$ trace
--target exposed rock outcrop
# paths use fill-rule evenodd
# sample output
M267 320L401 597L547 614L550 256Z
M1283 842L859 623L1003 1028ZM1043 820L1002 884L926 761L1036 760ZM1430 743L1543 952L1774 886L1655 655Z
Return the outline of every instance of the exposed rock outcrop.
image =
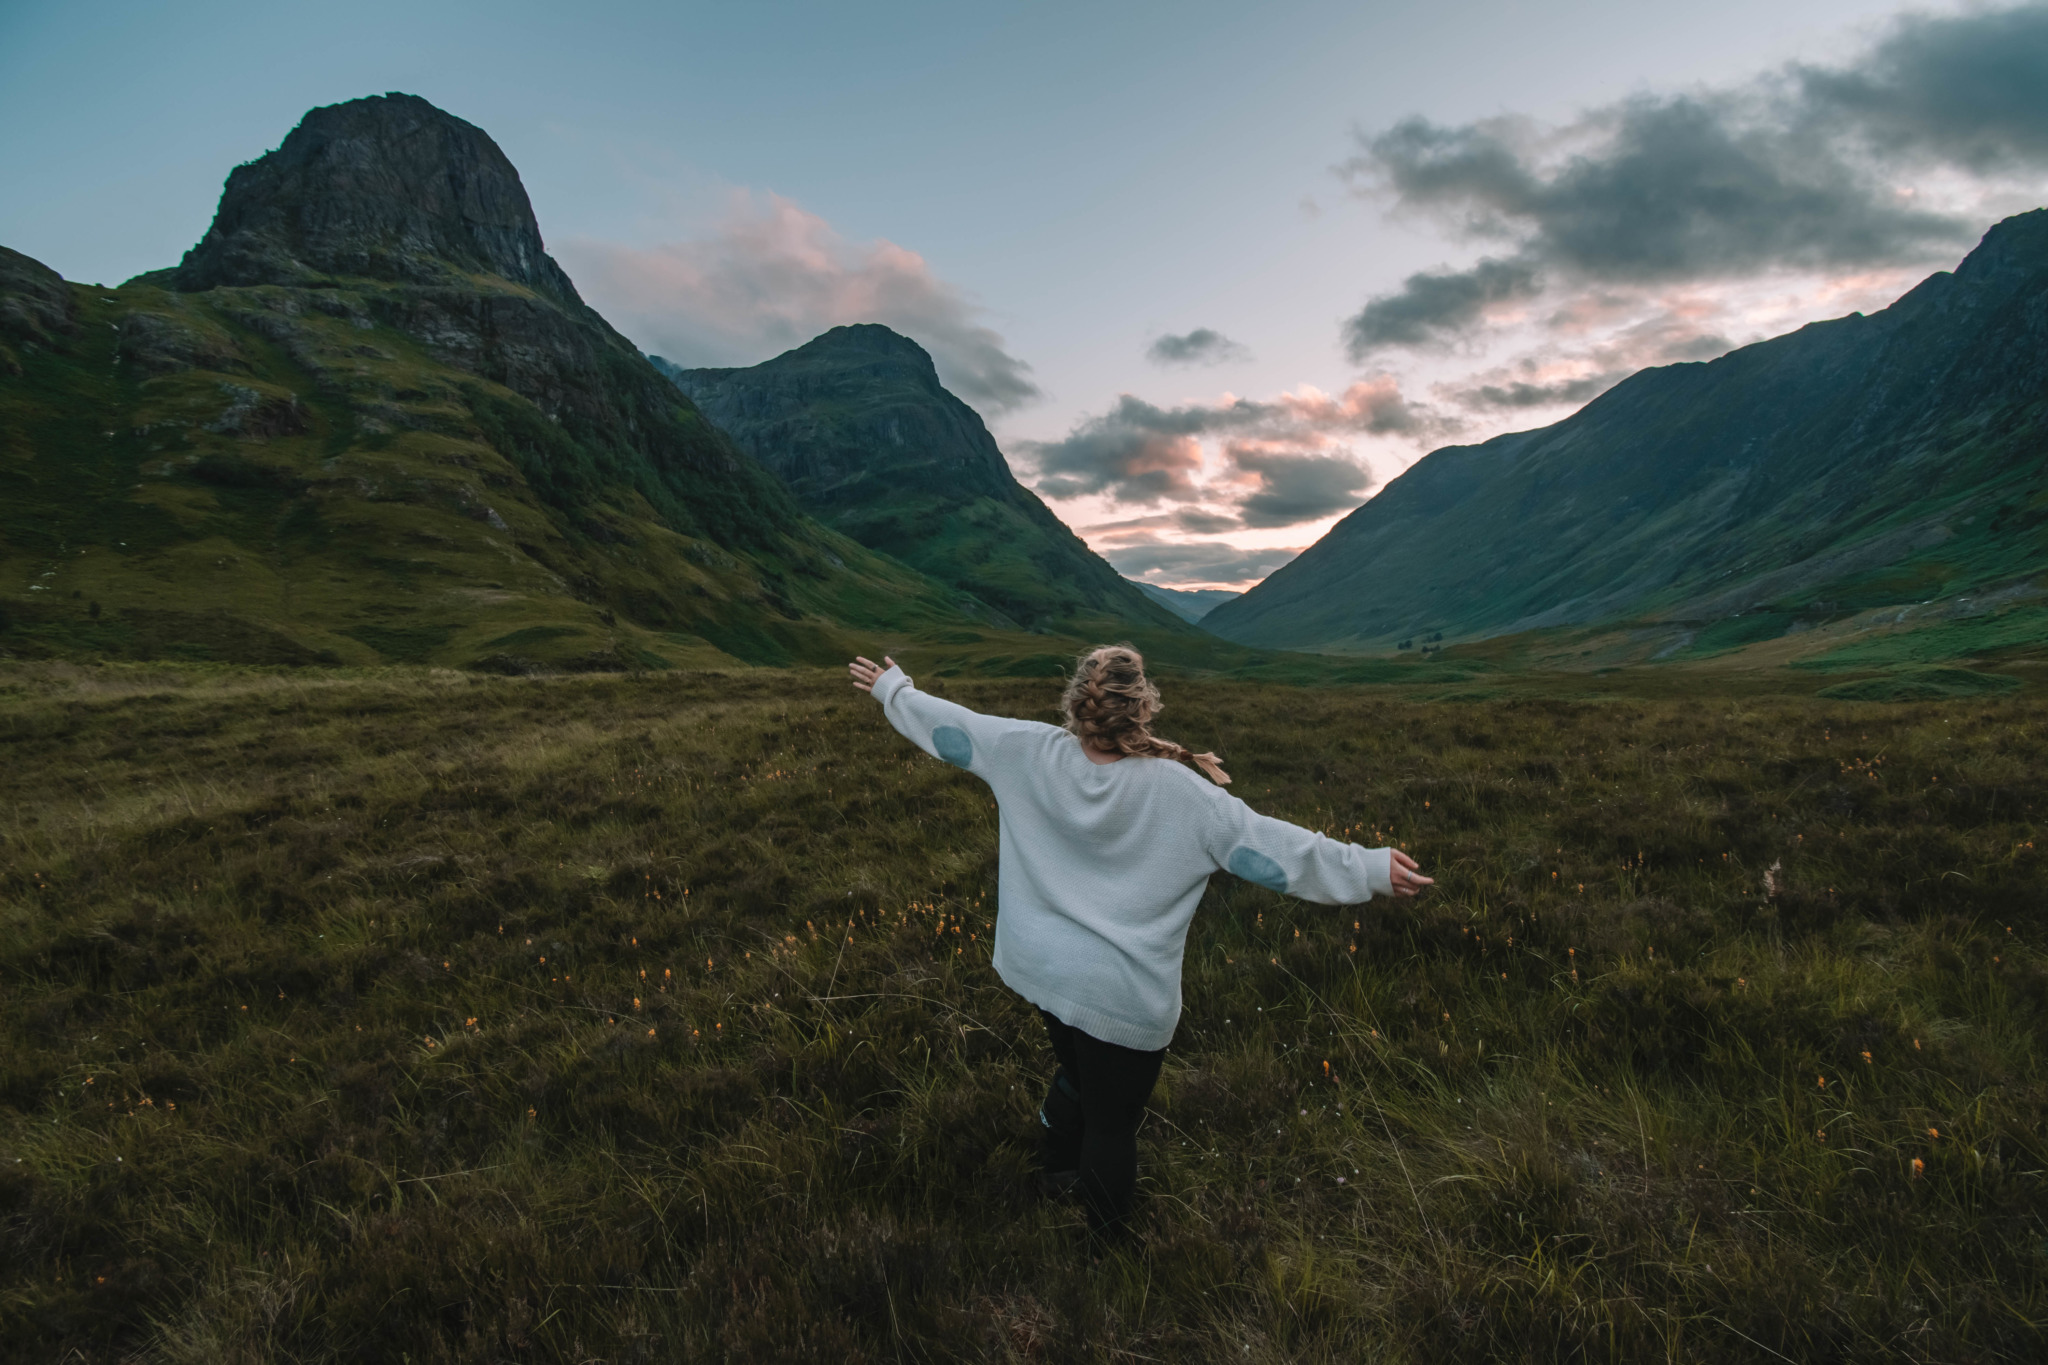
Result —
M213 226L177 269L144 278L190 293L223 293L219 306L239 323L270 338L331 388L346 388L349 372L313 315L345 316L357 327L389 326L421 343L437 359L532 403L552 431L537 429L505 413L494 414L543 495L575 514L607 483L632 487L679 530L739 546L765 548L796 527L801 516L783 489L659 375L637 349L580 299L567 276L546 252L527 196L512 164L487 133L415 96L392 94L313 109L275 150L231 172ZM143 354L176 362L181 348L158 345Z
M75 308L68 286L56 272L27 256L0 246L0 368L13 375L22 372L15 348L25 345L53 346L76 329Z
M330 277L362 277L420 284L460 283L463 272L486 273L540 291L561 302L581 302L571 282L546 252L527 194L514 167L487 133L416 96L395 93L312 109L274 152L234 169L226 184L214 223L177 269L179 288L203 289L221 285L316 284Z

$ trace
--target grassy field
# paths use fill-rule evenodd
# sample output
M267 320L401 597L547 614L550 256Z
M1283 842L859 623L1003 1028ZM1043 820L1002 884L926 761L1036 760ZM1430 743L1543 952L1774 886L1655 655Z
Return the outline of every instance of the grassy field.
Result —
M1220 752L1255 807L1369 843L1399 842L1441 878L1426 900L1331 910L1217 876L1188 940L1186 1012L1141 1140L1143 1249L1090 1259L1077 1209L1030 1193L1035 1107L1051 1063L1038 1023L987 966L997 849L987 789L910 748L835 674L767 671L541 678L11 663L0 676L0 1335L12 1359L57 1361L1854 1360L2038 1360L2048 1315L2047 964L2040 823L2048 792L2048 704L2037 687L1905 706L1780 694L1735 674L1656 674L1657 696L1629 696L1629 673L1574 682L1607 694L1417 701L1412 690L1171 682L1163 733ZM1050 719L1057 678L933 682L982 709Z

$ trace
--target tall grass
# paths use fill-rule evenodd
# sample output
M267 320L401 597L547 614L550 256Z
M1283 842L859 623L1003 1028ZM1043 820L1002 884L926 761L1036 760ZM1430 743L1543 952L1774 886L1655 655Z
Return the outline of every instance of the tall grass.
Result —
M2042 1029L2048 998L2039 826L2048 706L2026 697L1897 707L1743 695L1419 704L1392 692L1174 683L1165 733L1220 752L1255 807L1361 841L1401 843L1440 878L1427 899L1330 910L1218 876L1188 939L1185 1014L1141 1140L1143 1249L1090 1255L1077 1208L1036 1198L1028 1178L1049 1053L1031 1010L993 976L995 816L985 787L913 750L834 675L794 673L536 679L15 666L1 678L0 1336L19 1359L276 1360L1981 1360L2038 1358L2048 1308ZM981 709L1048 719L1058 681L949 684Z

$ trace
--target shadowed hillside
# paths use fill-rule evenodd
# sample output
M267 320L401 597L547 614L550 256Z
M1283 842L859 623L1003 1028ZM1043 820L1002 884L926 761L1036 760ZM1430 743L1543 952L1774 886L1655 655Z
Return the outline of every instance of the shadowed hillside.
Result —
M745 449L783 479L798 502L830 527L973 595L1013 621L1030 628L1113 635L1132 624L1172 633L1186 630L1181 614L1163 609L1118 574L1016 479L977 413L941 385L929 355L915 342L877 324L834 328L802 346L747 369L682 369L655 358L666 374Z
M2048 424L2048 209L2001 222L1954 273L1937 273L1883 312L1819 323L1709 362L1642 371L1558 425L1430 454L1242 599L1216 609L1202 625L1226 638L1269 647L1379 651L1410 637L1478 638L1549 626L1624 620L1665 621L1700 630L1726 621L1724 644L1759 641L1842 614L1996 589L2025 596L2048 563Z

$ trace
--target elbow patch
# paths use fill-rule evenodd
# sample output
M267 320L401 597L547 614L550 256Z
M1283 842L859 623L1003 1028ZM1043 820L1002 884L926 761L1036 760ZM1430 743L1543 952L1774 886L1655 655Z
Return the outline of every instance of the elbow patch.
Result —
M964 730L953 726L938 726L932 733L934 747L943 760L963 769L970 766L973 756L973 746L970 738Z
M1245 880L1283 894L1287 891L1287 879L1281 867L1271 857L1246 847L1240 847L1231 853L1227 866L1230 872Z

